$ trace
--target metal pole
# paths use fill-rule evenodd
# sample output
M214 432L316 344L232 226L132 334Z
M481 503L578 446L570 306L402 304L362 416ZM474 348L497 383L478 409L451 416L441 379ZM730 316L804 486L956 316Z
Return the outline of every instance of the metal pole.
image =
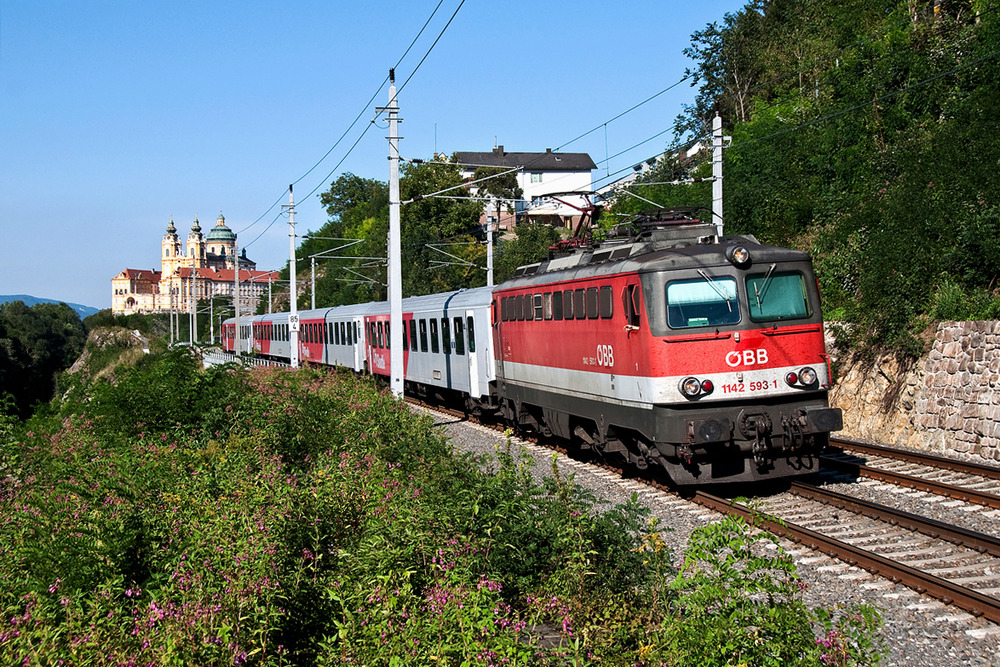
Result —
M195 272L192 276L192 284L194 288L194 296L191 309L192 315L192 346L197 340L197 319L198 297L198 286L197 275Z
M269 272L268 279L268 313L270 314L272 311L272 281L273 275Z
M212 285L213 289L209 290L212 292L209 299L210 303L210 315L209 319L210 327L210 345L215 345L214 335L214 283L209 283Z
M397 93L394 81L394 70L390 68L389 104L387 108L389 124L389 150L390 172L389 188L390 220L388 239L388 296L390 307L390 387L393 394L398 397L403 396L403 335L401 273L401 245L399 181L398 112Z
M494 286L493 244L493 238L494 234L493 229L493 223L489 220L489 216L487 214L487 286ZM500 206L498 201L497 209L499 218Z
M315 273L315 257L311 257L311 309L316 310L316 296Z
M717 113L713 120L713 155L712 159L713 171L713 204L712 209L714 222L717 229L717 235L721 237L724 229L723 206L723 174L722 170L723 164L723 146L722 121L721 116Z
M233 252L234 262L234 290L233 299L235 319L235 343L234 348L236 357L240 356L241 352L240 348L241 344L240 319L240 289L239 266L239 256L237 250L237 242L234 238Z
M289 202L288 206L289 214L290 290L289 294L290 308L289 320L290 342L290 364L292 368L299 368L299 326L297 304L295 241L295 233L293 187L289 184Z

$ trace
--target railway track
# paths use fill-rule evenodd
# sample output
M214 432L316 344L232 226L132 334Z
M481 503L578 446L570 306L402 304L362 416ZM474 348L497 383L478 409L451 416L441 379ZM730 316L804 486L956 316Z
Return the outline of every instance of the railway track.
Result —
M795 481L788 492L758 500L753 508L701 491L694 495L693 500L722 513L735 513L771 532L865 570L962 609L971 614L1000 624L1000 539Z
M738 515L779 536L857 567L1000 625L1000 538L965 529L800 482L793 482L785 492L755 500L751 507L711 493L698 491L691 495L681 494L660 481L646 477L625 477L621 469L604 462L584 464L616 473L625 485L642 484L687 500L724 515ZM835 452L834 459L845 461L840 467L858 475L857 466L865 466L854 456ZM464 419L463 413L417 403L421 408ZM532 444L564 452L562 448L532 437ZM964 494L978 497L986 492L969 493L967 488ZM492 425L500 433L503 426Z
M820 458L824 467L851 475L875 479L1000 510L1000 468L955 460L933 455L897 449L854 440L840 438L833 440L833 447Z

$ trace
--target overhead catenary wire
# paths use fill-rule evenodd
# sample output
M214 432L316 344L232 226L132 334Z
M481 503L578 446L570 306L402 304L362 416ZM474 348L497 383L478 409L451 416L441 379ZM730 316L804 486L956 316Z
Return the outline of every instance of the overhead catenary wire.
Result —
M377 96L383 88L389 77L386 75L377 88L371 97L352 122L331 147L313 166L291 184L295 185L303 180L321 164L325 161L372 106ZM416 43L422 35L442 4L444 0L439 1L425 22L407 48L397 61L394 68L398 67L410 52ZM252 223L239 232L244 232L254 226L281 202L284 199L285 193L284 191L266 211ZM370 123L357 141L353 144L344 157L325 179L330 177L343 163L370 128ZM429 49L420 62L421 65L431 50ZM317 186L307 196L311 196L321 186ZM449 25L457 12L457 10L448 21ZM437 42L441 37L442 32L434 42L435 46ZM466 1L462 1L458 8ZM419 63L414 72L419 68ZM273 226L273 221L268 227ZM259 239L261 235L253 240Z

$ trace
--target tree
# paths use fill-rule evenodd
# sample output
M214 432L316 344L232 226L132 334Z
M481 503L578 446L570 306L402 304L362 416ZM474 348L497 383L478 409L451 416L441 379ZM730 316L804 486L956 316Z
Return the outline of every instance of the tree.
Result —
M76 311L64 303L39 303L29 308L22 301L0 304L0 386L14 398L18 416L27 417L36 403L47 401L52 398L58 374L70 366L79 356L86 340L86 331Z

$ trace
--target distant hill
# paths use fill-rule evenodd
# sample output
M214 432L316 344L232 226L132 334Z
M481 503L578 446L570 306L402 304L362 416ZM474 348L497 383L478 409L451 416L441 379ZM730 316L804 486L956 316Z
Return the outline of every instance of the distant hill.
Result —
M37 303L60 303L63 301L52 299L40 298L28 295L0 295L0 303L5 303L15 301L22 301L29 307ZM75 303L65 302L78 313L81 319L93 314L99 312L99 309Z

